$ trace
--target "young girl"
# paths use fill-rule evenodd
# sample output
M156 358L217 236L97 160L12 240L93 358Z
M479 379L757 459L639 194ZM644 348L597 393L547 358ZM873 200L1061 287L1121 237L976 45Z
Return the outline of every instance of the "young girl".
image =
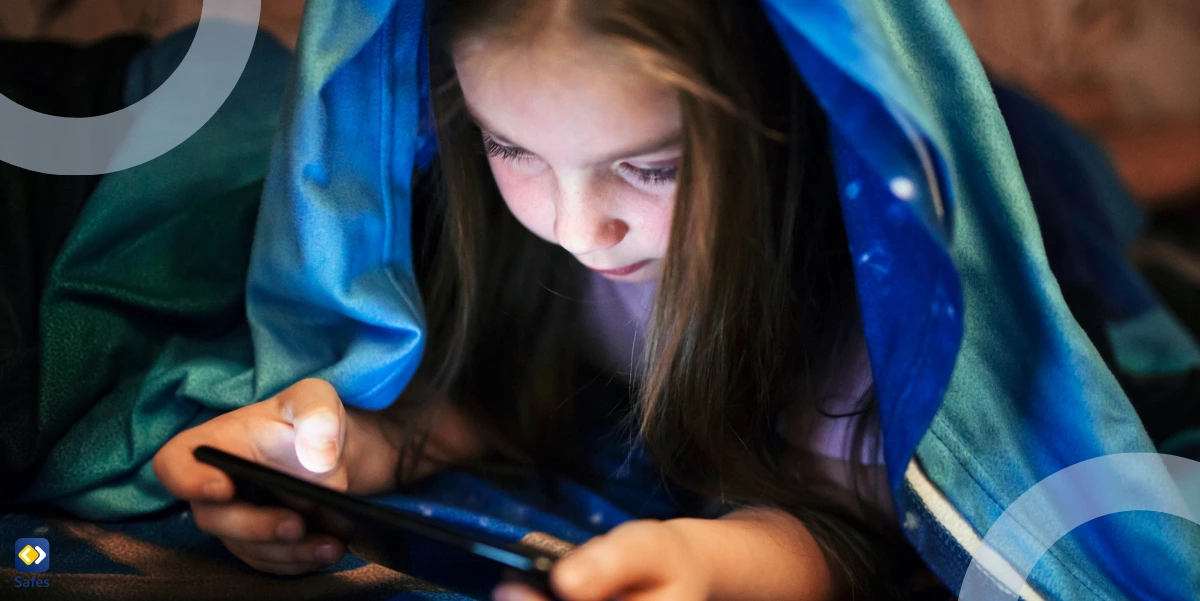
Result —
M885 588L866 508L852 509L849 461L878 462L862 450L871 426L863 419L858 438L836 414L867 414L871 378L858 323L852 271L836 193L824 116L791 67L761 8L738 3L485 1L429 3L431 62L439 151L430 195L414 200L430 230L417 254L431 342L417 379L394 409L376 413L345 409L329 384L311 379L297 384L274 398L224 415L177 436L155 457L155 472L173 493L192 502L198 525L255 568L291 575L340 560L344 546L329 537L306 534L295 513L230 502L231 482L190 458L191 450L203 443L291 469L312 471L325 484L363 494L384 492L442 466L485 456L546 465L568 445L569 400L587 365L630 380L637 392L631 424L669 477L736 508L719 518L630 523L585 545L555 568L552 585L564 599L828 599ZM404 452L430 426L415 473ZM515 584L497 588L497 599L529 598L533 593Z
M676 519L631 522L587 543L556 565L551 584L562 599L823 599L891 596L903 587L881 473L887 468L910 540L950 553L936 557L943 580L961 579L965 561L999 509L1067 459L1148 447L1121 393L1066 315L1047 270L1020 181L984 78L938 51L921 60L918 45L943 36L947 13L942 2L924 2L911 15L873 2L764 2L778 11L810 7L824 22L782 44L760 3L635 0L572 1L438 0L427 6L430 87L438 155L413 196L414 249L429 340L419 371L393 406L376 413L342 405L346 387L307 379L262 402L222 415L177 436L155 456L154 471L169 491L191 502L198 525L255 568L286 575L318 569L343 556L342 542L305 531L296 513L232 503L232 483L190 456L196 445L211 445L363 495L389 491L451 465L479 468L516 465L569 473L575 469L576 415L590 411L579 392L597 381L627 380L634 399L626 422L665 475L719 508ZM919 96L898 83L900 68L874 82L861 76L880 66L821 36L824 30L909 45L897 62L926 87ZM304 164L291 177L338 197L342 231L321 239L386 247L357 229L363 190ZM1047 564L1055 590L1105 589L1104 568L1139 561L1060 554ZM871 83L889 89L887 118L858 105L832 127L810 93L819 82L829 115ZM842 56L858 77L834 74L814 60L797 64L825 79L800 80L789 60L802 42ZM388 120L392 105L368 92L354 98L383 114L337 123L350 146L355 132ZM1112 528L1089 540L1157 545L1166 524L1144 528ZM350 249L307 247L305 268L373 260ZM881 178L834 181L833 150L839 159L870 164ZM353 64L332 79L389 77L396 64ZM357 335L374 349L384 337L340 330L316 318L302 322L337 341ZM388 28L362 42L383 56L387 44L412 42L413 34L396 31ZM888 309L920 327L873 328ZM506 583L495 590L499 599L533 598L531 590ZM365 276L337 281L351 290L379 291ZM874 17L874 30L846 33L845 21ZM935 481L910 457L928 429L922 460ZM863 129L879 142L846 146ZM310 33L300 47L335 42ZM891 405L875 411L875 384ZM354 306L361 323L384 318ZM886 422L888 466L878 451ZM888 235L891 243L849 247ZM345 289L315 295L325 304ZM395 159L379 155L364 170Z

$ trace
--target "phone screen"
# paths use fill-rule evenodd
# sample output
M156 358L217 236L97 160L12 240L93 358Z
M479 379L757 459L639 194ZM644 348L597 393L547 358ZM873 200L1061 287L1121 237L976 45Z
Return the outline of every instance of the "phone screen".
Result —
M364 498L342 493L207 446L200 446L193 453L197 460L222 470L233 480L236 498L258 505L289 507L304 515L310 530L329 533L347 542L348 550L363 559L402 572L409 561L408 554L414 543L453 547L521 572L522 578L541 589L546 590L546 577L557 558L545 552L517 543L505 543L458 531L449 526L404 513Z

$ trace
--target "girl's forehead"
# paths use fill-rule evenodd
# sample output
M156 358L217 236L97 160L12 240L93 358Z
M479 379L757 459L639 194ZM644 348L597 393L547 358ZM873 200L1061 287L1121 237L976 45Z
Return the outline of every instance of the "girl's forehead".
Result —
M584 78L598 69L607 68L609 74L621 74L638 75L640 70L616 42L593 34L580 32L576 28L548 27L533 38L519 38L503 35L476 34L462 36L453 43L453 57L460 71L464 65L476 71L499 69L511 66L532 74L560 77L576 75Z
M681 120L678 102L673 91L643 72L634 62L612 48L583 38L573 45L569 39L549 39L543 42L506 46L483 40L464 43L455 54L455 63L466 103L473 117L487 132L535 153L570 157L566 160L596 160L667 137L679 129Z

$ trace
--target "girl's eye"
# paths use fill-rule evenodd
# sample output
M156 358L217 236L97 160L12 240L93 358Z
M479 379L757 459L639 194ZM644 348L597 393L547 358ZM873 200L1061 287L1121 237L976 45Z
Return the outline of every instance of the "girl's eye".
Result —
M678 175L678 166L674 165L661 167L649 168L636 167L627 163L622 163L618 168L619 174L627 180L638 186L654 189L672 186L676 183Z
M530 161L536 159L536 156L529 152L519 148L503 145L497 142L490 136L484 133L482 138L485 152L489 157L496 157L507 161L516 162Z

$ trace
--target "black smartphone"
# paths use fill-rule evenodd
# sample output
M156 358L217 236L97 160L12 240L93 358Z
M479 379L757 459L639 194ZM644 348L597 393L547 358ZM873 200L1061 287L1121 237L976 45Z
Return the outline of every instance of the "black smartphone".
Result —
M558 557L551 553L520 543L504 543L484 539L472 533L463 532L441 523L404 513L364 498L339 492L207 446L200 446L193 453L197 460L222 470L234 483L236 498L258 505L290 507L305 516L309 530L329 533L347 542L347 549L360 558L402 572L408 563L408 551L415 542L451 547L495 563L517 573L519 578L549 596L548 575Z

